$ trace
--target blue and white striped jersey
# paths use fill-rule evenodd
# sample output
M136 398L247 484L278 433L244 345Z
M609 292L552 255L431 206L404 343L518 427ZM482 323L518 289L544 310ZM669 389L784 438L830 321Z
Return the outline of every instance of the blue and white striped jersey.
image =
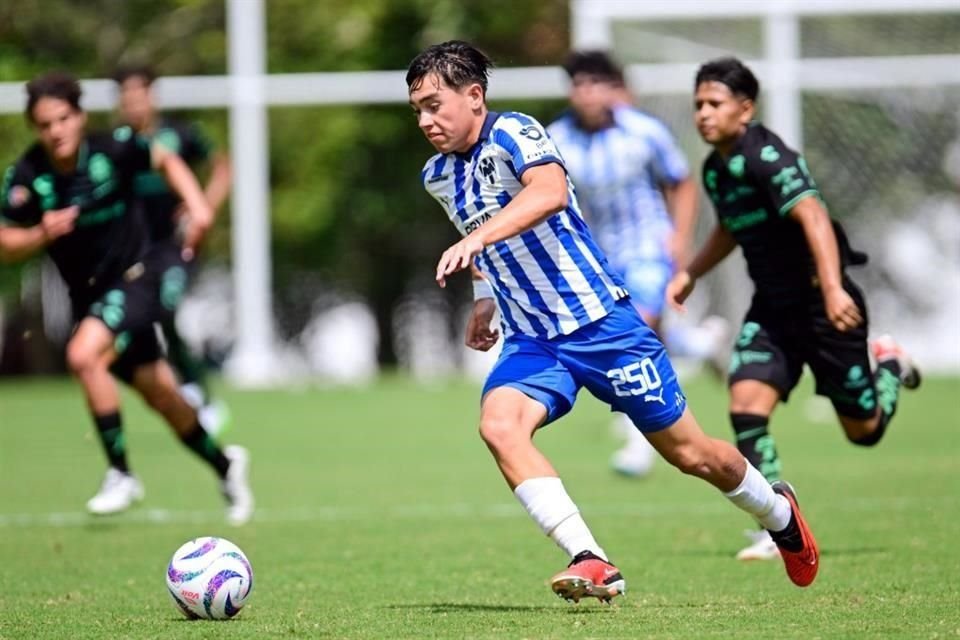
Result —
M666 244L673 227L659 184L677 184L690 174L685 158L668 129L658 120L633 107L623 106L613 110L613 126L591 132L580 128L573 113L568 113L549 125L547 129L566 160L567 169L579 195L584 214L599 245L615 265L623 265L635 260L659 260L668 256Z
M521 334L545 339L568 334L607 315L618 300L627 297L622 281L613 271L592 238L581 216L572 184L568 181L568 206L535 227L515 237L488 246L474 263L492 285L501 314L504 335ZM548 163L565 164L554 144L540 123L527 115L511 112L501 114L490 112L486 118L478 142L466 153L435 154L426 164L421 175L425 188L443 207L451 221L464 236L501 211L522 190L521 175L531 167Z

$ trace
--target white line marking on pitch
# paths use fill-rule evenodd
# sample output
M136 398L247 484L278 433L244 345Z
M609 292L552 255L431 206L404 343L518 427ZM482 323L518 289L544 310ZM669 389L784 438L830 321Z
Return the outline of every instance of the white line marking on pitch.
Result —
M519 504L511 503L477 505L468 503L437 505L403 505L384 508L340 506L323 506L279 509L261 508L255 513L254 523L330 522L375 519L382 520L464 518L487 519L523 517L524 513ZM129 512L113 517L95 517L81 511L36 513L0 514L0 528L59 527L82 527L97 523L124 524L202 524L220 522L224 519L223 510L177 510L158 508L135 508ZM731 507L721 499L709 502L684 502L673 504L585 505L583 511L587 517L619 516L624 517L651 517L670 514L716 514L728 511ZM886 510L903 511L937 507L948 501L948 497L880 497L838 501L820 505L821 509L868 512Z

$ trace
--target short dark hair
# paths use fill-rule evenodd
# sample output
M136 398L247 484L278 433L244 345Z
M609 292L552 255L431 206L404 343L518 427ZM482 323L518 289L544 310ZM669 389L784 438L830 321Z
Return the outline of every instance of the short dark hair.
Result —
M425 76L434 72L449 86L455 89L460 89L472 83L478 83L486 94L490 70L495 66L491 58L474 46L464 41L453 40L430 46L424 50L411 61L406 76L408 91L417 88Z
M39 100L45 97L59 99L67 102L74 111L82 111L80 100L82 93L82 88L75 76L67 72L59 71L52 71L34 78L26 84L27 99L25 114L28 120L33 121L33 110Z
M607 52L599 50L586 50L584 51L573 51L567 57L562 66L572 80L576 74L587 74L619 84L624 84L624 76L622 68Z
M695 89L702 83L713 81L719 82L727 86L733 94L745 97L755 101L759 92L759 82L750 69L738 59L733 57L725 57L709 61L700 66L696 74Z
M132 78L140 78L146 86L151 86L157 78L157 74L154 68L147 64L128 64L119 66L113 73L112 77L116 84L121 85L128 80Z

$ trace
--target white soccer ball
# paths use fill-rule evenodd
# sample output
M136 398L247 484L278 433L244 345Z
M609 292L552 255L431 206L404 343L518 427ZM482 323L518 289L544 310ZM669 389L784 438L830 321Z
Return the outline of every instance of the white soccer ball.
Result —
M230 541L215 537L200 537L183 544L173 555L168 566L166 579L169 592L179 611L189 619L200 618L222 620L235 617L244 605L253 587L253 573L250 563L242 551Z

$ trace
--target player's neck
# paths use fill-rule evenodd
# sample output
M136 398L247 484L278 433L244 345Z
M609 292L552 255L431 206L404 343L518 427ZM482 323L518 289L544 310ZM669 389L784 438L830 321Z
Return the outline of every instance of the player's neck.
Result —
M49 154L48 157L52 166L57 173L64 174L71 174L75 172L78 162L80 151L79 145L77 149L70 157L64 158L59 158Z
M743 126L736 136L715 144L713 145L718 154L724 159L727 159L733 152L747 130L746 126Z
M474 120L470 132L465 141L463 148L454 150L458 153L466 153L476 145L480 138L488 113L488 109L484 107L479 117Z
M609 110L604 113L603 118L594 122L588 122L578 116L577 120L580 128L589 133L594 133L610 127L614 124L613 113Z

